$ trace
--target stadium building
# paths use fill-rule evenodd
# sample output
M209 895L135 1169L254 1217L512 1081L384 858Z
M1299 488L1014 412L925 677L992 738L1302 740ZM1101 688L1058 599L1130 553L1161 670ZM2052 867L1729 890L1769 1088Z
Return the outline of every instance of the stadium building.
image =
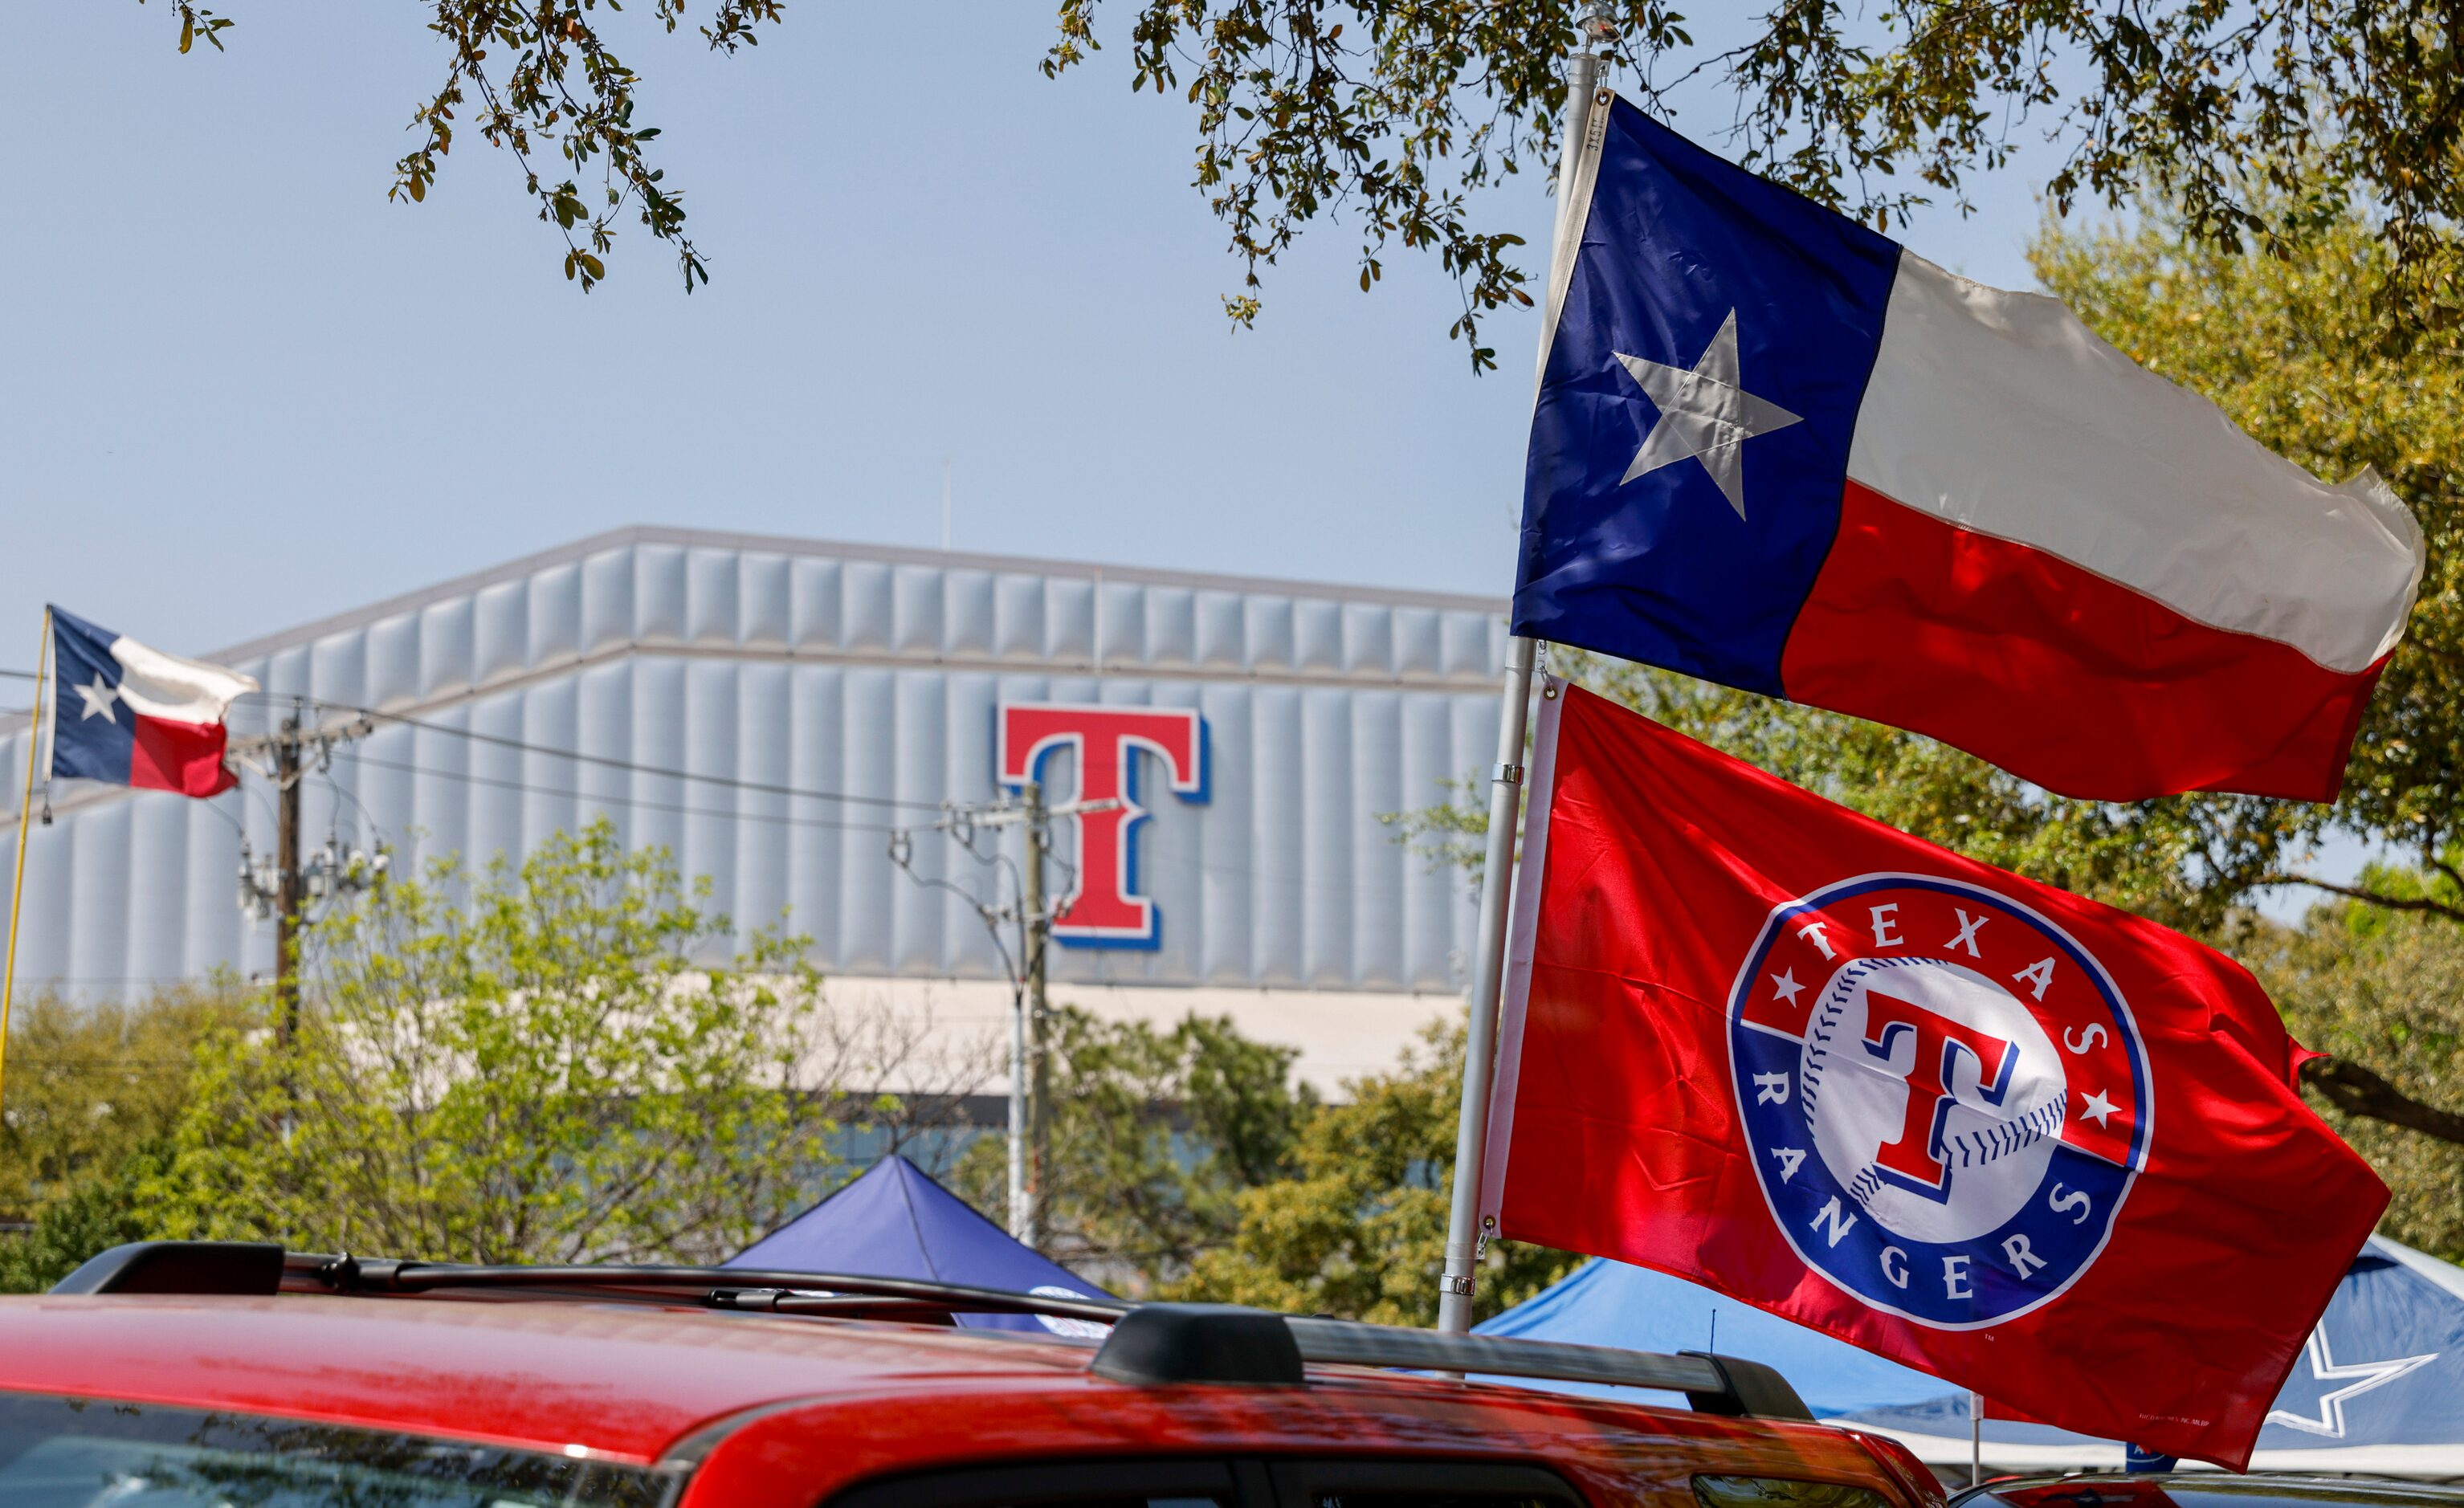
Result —
M1069 899L1052 961L1053 996L1112 1018L1229 1013L1250 1035L1300 1047L1302 1076L1323 1086L1387 1065L1421 1024L1459 1006L1474 937L1467 882L1404 849L1381 816L1434 803L1493 758L1503 604L1483 599L633 527L203 656L249 673L264 688L233 709L233 743L267 733L289 713L334 732L363 725L305 779L304 851L388 848L397 866L453 852L480 863L605 814L632 845L666 844L741 929L779 921L809 936L835 1002L868 1001L953 1033L997 1032L1010 1006L1006 968L972 902L924 882L941 879L992 899L997 873L935 826L942 804L988 803L1031 769L1052 801L1094 804L1056 823L1055 888ZM275 851L275 805L263 773L249 769L239 789L209 801L63 781L38 793L27 865L17 988L121 998L226 969L262 976L274 965L273 925L239 906L243 859ZM31 741L23 716L6 729L11 821Z

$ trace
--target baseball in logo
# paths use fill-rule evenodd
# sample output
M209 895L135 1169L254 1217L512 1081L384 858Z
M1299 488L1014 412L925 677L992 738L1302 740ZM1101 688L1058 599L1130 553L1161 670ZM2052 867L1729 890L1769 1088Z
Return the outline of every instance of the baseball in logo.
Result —
M1761 1185L1779 1227L1806 1263L1865 1304L1946 1329L1988 1326L2030 1311L2059 1294L2097 1259L2147 1149L2151 1101L2145 1057L2127 1004L2096 958L2034 908L1978 885L1916 875L1863 875L1773 908L1731 989L1728 1016L1734 1087Z

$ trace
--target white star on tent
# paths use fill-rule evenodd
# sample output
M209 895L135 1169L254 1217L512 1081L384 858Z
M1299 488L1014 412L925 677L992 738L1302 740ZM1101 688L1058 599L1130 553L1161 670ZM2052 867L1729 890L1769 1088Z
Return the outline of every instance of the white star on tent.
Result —
M2082 1103L2079 1114L2080 1119L2093 1119L2101 1127L2106 1126L2111 1116L2117 1112L2118 1106L2100 1089L2086 1098Z
M2349 1399L2385 1386L2437 1358L2437 1352L2398 1359L2339 1364L2332 1357L2322 1320L2311 1334L2304 1347L2313 1382L2348 1382L2346 1386L2323 1392L2319 1401L2319 1413L2315 1418L2282 1410L2272 1410L2266 1421L2331 1438L2344 1438L2346 1432L2344 1406Z
M1776 998L1793 1004L1804 987L1793 978L1793 970L1789 970L1771 977Z
M1699 460L1742 520L1747 516L1740 453L1745 440L1799 423L1801 417L1744 390L1740 377L1735 311L1731 310L1691 371L1620 353L1612 353L1659 408L1659 417L1618 485L1691 457Z
M72 688L82 701L81 721L99 715L109 721L116 721L113 706L120 694L117 688L107 685L98 672L91 684Z

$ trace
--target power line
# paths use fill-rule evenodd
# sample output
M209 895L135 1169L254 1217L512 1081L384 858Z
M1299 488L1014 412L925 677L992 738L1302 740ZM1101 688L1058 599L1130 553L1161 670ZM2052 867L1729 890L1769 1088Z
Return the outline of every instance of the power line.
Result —
M385 760L355 753L350 756L361 765L524 793L571 798L581 802L733 820L743 819L801 827L888 835L902 830L888 823L863 823L787 816L770 816L654 801L627 796L597 796L563 787L550 787L489 776Z
M245 699L287 702L296 700L324 710L461 738L526 754L535 754L637 775L690 781L756 794L895 809L938 812L942 803L849 793L814 790L673 768L644 765L611 756L557 748L358 706L307 697L292 697L270 692L245 693Z

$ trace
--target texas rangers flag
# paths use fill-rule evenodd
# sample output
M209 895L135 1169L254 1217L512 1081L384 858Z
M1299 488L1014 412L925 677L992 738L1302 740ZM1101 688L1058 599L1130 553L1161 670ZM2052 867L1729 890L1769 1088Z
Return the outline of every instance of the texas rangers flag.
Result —
M231 788L236 778L224 762L227 731L223 721L232 699L258 687L253 679L222 667L171 656L54 607L50 608L55 682L50 719L51 775L209 797Z
M2371 473L2330 486L2242 435L2207 401L2138 367L2054 299L1990 289L1942 270L1876 232L1718 159L1617 101L1599 113L1574 177L1580 246L1559 275L1529 445L1514 630L1918 731L1976 754L2057 793L2120 801L2201 788L2332 800L2371 687L2401 634L2424 567L2423 536L2409 514Z
M2305 1106L2293 1082L2297 1051L2258 984L2227 957L2152 923L1957 856L1818 798L1587 692L1546 682L1484 1174L1485 1231L1671 1272L1974 1390L2052 1425L2241 1468L2293 1363L2389 1197L2376 1174Z

